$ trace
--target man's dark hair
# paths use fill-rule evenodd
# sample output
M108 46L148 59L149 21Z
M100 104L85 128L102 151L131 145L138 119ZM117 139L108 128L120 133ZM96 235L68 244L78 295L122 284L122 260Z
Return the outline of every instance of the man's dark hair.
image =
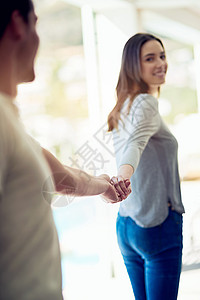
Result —
M18 10L26 23L28 20L28 16L29 12L33 9L33 5L32 0L1 0L0 9L0 39L1 39L4 33L6 28L10 21L11 16L13 12L13 11Z

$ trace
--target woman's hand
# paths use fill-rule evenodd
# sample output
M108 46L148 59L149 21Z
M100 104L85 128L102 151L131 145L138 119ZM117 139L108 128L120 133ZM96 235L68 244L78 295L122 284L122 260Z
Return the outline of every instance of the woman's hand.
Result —
M131 193L131 188L130 181L127 177L127 179L125 179L120 175L118 176L113 176L111 179L111 184L114 185L115 188L118 194L121 199L122 200L126 199L129 194Z
M121 201L127 198L127 196L131 193L130 182L127 178L127 180L124 180L122 176L116 177L112 177L111 181L109 177L109 176L105 174L103 174L99 176L99 177L107 180L109 184L107 189L106 192L102 193L101 196L106 202L111 203L116 203Z

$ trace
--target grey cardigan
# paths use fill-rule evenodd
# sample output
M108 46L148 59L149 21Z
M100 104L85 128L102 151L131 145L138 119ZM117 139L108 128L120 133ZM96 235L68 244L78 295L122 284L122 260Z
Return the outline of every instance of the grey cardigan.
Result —
M159 225L165 220L168 215L168 202L170 202L174 210L181 214L185 211L182 203L181 196L177 157L178 144L175 138L164 123L158 111L158 100L154 97L148 94L140 94L134 99L129 113L127 113L128 109L129 99L126 100L121 111L121 120L119 121L118 128L113 130L113 137L116 160L118 168L122 165L127 164L132 165L135 171L131 178L132 192L129 197L120 204L119 214L122 216L130 216L139 226L146 227L151 227Z

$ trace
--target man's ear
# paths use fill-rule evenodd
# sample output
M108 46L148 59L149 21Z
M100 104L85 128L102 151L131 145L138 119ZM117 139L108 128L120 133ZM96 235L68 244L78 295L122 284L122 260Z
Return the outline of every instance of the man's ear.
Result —
M23 18L18 10L14 10L16 11L13 11L12 16L11 14L9 29L10 27L10 32L13 38L17 40L22 39L24 39L23 38L25 34L26 28L26 24Z

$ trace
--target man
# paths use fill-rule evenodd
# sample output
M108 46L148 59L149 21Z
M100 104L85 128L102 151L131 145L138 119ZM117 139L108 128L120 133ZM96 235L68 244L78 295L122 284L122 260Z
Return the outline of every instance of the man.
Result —
M109 184L110 178L106 175L95 177L89 175L82 171L63 166L51 153L41 147L31 138L25 132L18 118L18 114L14 102L17 92L17 85L23 82L29 82L35 79L34 62L39 43L39 39L36 30L37 17L31 0L7 0L0 3L0 299L35 300L62 300L62 290L59 243L52 215L50 204L53 191L80 196L101 194L107 202L114 203L125 199L129 193L128 187L129 183L122 180L114 185Z

